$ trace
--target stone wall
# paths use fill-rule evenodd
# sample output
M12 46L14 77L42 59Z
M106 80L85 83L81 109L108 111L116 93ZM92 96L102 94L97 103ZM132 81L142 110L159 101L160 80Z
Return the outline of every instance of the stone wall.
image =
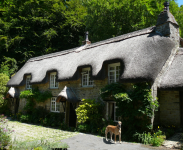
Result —
M78 99L82 100L83 99L97 99L100 93L100 89L104 87L108 82L107 78L103 80L94 80L94 84L93 87L82 87L81 84L81 79L79 79L75 81L67 81L59 82L59 87L56 89L50 89L49 84L49 82L44 84L36 84L31 87L39 87L39 89L44 91L47 90L51 91L53 96L53 97L57 97L58 95L63 89L66 86L71 87L74 92L78 98ZM45 107L49 110L50 110L51 100L49 99L42 103L38 103L37 102L36 107L39 106ZM25 103L26 100L22 99L20 99L19 107L19 111L21 111L25 105L26 101ZM17 88L21 91L26 90L25 87L26 86L21 86ZM63 111L63 108L61 104L61 111Z
M180 104L179 95L179 91L160 91L159 96L160 107L159 112L159 122L163 125L175 125L176 127L180 127Z

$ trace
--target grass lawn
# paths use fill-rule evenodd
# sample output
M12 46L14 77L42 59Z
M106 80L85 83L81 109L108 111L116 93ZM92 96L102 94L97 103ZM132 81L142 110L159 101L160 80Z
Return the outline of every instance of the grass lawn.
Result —
M37 143L40 143L49 144L57 142L63 139L65 139L73 136L78 134L78 132L63 131L63 130L46 127L41 126L37 125L33 125L16 121L8 121L8 127L13 130L16 131L11 133L12 140L14 143L18 143L20 145L25 145L25 143L29 143L30 145L29 147L33 147L31 145L41 145ZM66 143L64 147L68 147L66 145ZM59 143L61 143L60 141ZM64 144L63 142L62 144Z

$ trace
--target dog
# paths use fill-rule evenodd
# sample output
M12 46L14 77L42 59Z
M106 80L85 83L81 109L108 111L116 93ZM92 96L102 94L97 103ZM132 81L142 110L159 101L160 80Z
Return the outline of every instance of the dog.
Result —
M121 128L122 122L120 121L119 120L117 126L109 125L106 127L105 133L106 141L108 141L107 138L107 133L110 132L111 138L111 142L112 140L112 135L115 134L115 144L116 142L116 135L119 135L119 141L121 144Z

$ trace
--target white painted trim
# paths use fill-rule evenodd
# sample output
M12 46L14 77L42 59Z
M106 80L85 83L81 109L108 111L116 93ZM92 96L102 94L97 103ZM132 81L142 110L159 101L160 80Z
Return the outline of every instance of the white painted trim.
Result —
M27 76L26 77L26 89L30 90L28 89L32 89L32 85L30 85L31 75L29 75ZM27 84L28 81L27 80L29 79L29 84Z
M56 82L56 78L57 73L56 72L52 72L51 74L50 72L50 89L58 89L59 85L59 83L60 82ZM55 83L58 83L57 86L58 87L53 87L51 85L51 76L54 75L54 86L57 84Z

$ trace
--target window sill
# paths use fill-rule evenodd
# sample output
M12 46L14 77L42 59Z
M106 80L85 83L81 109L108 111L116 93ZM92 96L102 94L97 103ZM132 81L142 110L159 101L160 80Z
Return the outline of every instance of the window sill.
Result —
M81 89L89 89L94 88L94 86L81 86Z
M56 88L49 88L50 90L59 89L58 87Z
M60 111L49 111L55 113L60 113Z

